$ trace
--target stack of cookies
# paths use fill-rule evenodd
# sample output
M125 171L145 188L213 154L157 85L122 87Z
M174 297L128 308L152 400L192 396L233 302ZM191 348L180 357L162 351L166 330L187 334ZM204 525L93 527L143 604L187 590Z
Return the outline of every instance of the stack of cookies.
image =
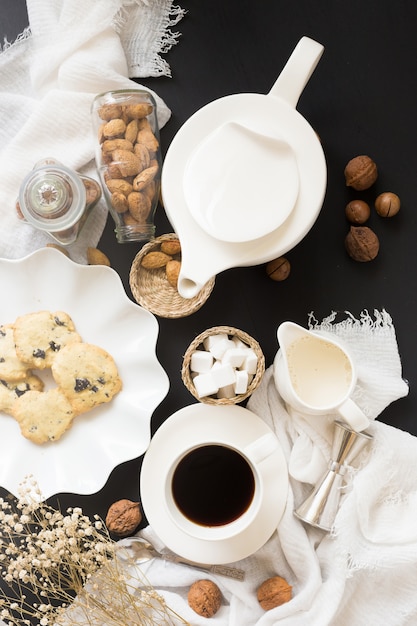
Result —
M112 356L101 347L83 341L69 315L63 311L53 312L43 310L22 315L13 322L0 326L0 410L16 419L19 424L22 435L36 444L59 440L70 427L75 417L101 404L109 402L122 388L122 382ZM55 385L47 389L41 373L50 370Z

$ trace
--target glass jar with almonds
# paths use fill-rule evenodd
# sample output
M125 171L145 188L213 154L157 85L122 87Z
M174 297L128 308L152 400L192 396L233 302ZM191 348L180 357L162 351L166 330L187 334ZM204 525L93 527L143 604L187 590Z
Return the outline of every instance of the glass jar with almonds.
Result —
M119 90L99 94L94 100L92 110L93 124L97 139L96 163L109 209L115 223L116 238L119 243L151 240L155 233L154 216L159 199L161 166L161 157L155 99L146 90Z

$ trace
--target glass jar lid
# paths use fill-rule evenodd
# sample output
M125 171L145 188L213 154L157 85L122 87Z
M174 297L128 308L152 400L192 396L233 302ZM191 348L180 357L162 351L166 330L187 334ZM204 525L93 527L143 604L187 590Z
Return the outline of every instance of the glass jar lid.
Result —
M20 188L19 195L19 201L21 212L30 224L43 231L57 232L69 228L78 222L84 213L86 202L86 192L84 184L75 172L60 164L47 164L31 171L25 178Z

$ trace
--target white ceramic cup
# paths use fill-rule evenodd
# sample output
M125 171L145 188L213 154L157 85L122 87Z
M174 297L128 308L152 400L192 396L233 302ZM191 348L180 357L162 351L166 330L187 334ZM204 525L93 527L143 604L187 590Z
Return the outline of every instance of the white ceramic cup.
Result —
M358 433L369 426L369 420L351 397L357 381L357 370L352 356L340 340L308 330L291 322L284 322L278 328L277 335L280 348L274 360L274 377L276 386L280 394L287 404L297 411L310 415L320 415L336 413Z
M223 564L238 561L252 554L265 544L277 528L286 506L288 487L288 471L284 454L276 435L261 418L247 409L237 405L223 405L213 406L196 402L179 410L168 418L155 433L143 460L140 479L141 501L147 520L161 540L175 553L189 560L210 564ZM206 458L205 453L220 453L220 457Z
M279 445L276 436L271 432L263 435L245 447L241 447L237 444L233 445L220 439L203 441L179 453L173 460L166 475L165 486L165 501L168 514L181 531L197 539L209 541L225 540L243 533L254 521L259 513L264 492L264 477L260 471L260 466L270 455L275 453Z

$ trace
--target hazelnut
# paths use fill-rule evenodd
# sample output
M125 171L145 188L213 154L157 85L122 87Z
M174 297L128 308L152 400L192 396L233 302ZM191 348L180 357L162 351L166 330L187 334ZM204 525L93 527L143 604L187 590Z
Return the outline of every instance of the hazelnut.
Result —
M190 588L188 594L188 604L196 613L204 617L209 618L213 617L217 612L221 605L222 598L220 590L216 584L212 581L207 579L202 579L193 583Z
M281 256L269 262L266 266L266 273L272 280L277 281L283 281L289 276L291 267L289 262L287 258Z
M264 581L257 590L257 598L262 608L266 611L270 610L287 602L292 599L292 587L282 576L274 576Z
M351 226L350 230L345 239L345 246L349 255L354 261L365 262L373 260L378 254L379 250L379 240L377 236L369 227L363 226Z
M105 521L107 527L110 532L120 537L126 537L133 534L141 522L142 518L139 503L126 499L122 499L115 502L109 507Z
M378 215L382 217L391 217L395 215L399 212L401 204L400 199L395 193L389 192L386 192L379 194L375 201L375 208Z
M374 184L378 176L377 167L374 161L369 156L361 155L350 160L346 166L344 171L346 186L352 187L354 189L359 191L368 189Z
M346 205L345 210L346 217L348 221L354 224L363 224L369 219L370 215L370 208L368 204L364 201L360 200L352 200Z

